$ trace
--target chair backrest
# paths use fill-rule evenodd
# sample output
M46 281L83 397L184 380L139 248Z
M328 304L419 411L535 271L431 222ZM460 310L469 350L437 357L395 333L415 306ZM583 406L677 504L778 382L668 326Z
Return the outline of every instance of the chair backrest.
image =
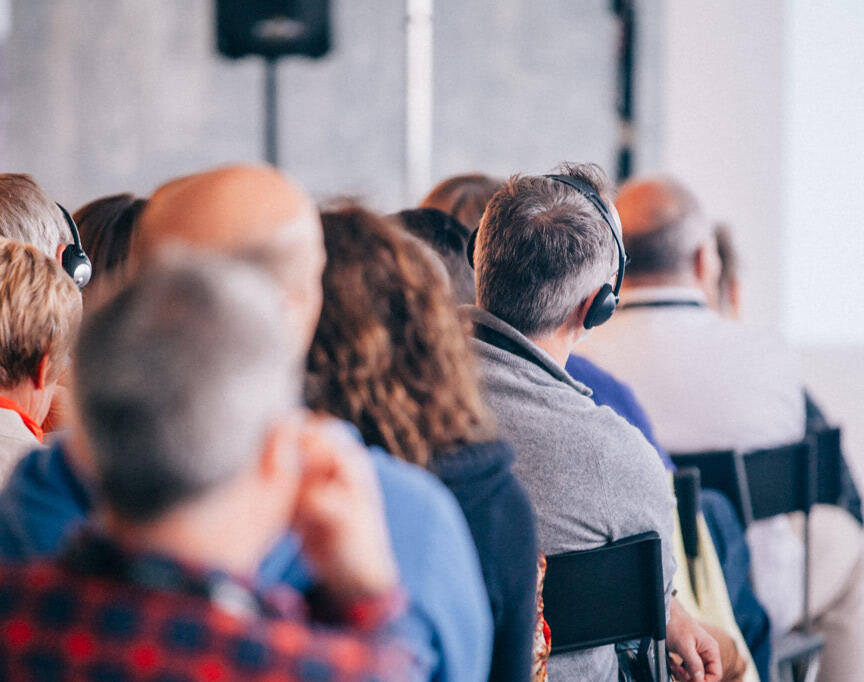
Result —
M701 487L717 490L725 495L733 505L742 523L746 525L750 514L750 505L749 490L745 482L742 486L742 481L746 481L741 460L735 456L734 450L717 450L704 452L671 454L673 461L679 469L695 468L699 470Z
M663 584L660 537L652 531L622 539L599 548L547 556L547 569L543 592L544 616L549 625L552 637L551 655L645 637L660 641L666 638L665 605Z
M677 503L677 508L685 555L690 559L694 559L699 556L698 516L700 511L700 495L701 491L700 472L697 467L685 467L677 470L674 475L674 486Z
M839 428L831 428L814 433L813 438L816 450L817 468L817 479L816 502L822 504L839 505L843 492L843 459L841 447L841 433Z
M695 466L700 469L703 487L718 489L731 500L744 526L756 521L799 510L805 512L804 535L805 556L803 581L804 589L804 630L808 632L810 623L810 523L809 512L817 497L818 481L817 447L813 438L799 443L745 453L723 452L696 453L671 456L677 466ZM825 464L826 471L833 465ZM826 483L826 493L830 486Z
M714 451L702 453L675 454L671 456L677 467L697 467L700 471L702 487L715 489L727 496L735 508L741 521L745 526L757 520L795 511L809 511L816 498L817 466L815 449L808 440L798 443L740 454L732 451Z
M805 442L747 453L742 456L752 511L750 521L764 519L786 513L797 511L809 512L815 500L816 484L815 453L810 442Z

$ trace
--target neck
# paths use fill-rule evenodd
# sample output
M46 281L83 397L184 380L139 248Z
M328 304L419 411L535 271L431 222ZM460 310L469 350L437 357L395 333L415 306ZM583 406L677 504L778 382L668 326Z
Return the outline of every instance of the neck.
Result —
M548 353L561 367L565 366L571 350L573 346L578 338L578 332L562 327L546 337L538 338L534 337L530 338L533 343Z
M136 523L125 520L110 512L105 514L105 525L110 533L135 550L163 554L184 563L220 569L238 577L252 577L275 539L266 532L267 525L254 512L256 506L244 497L239 504L232 504L223 492L218 502L210 492L205 499L199 499L170 511L155 521L144 523Z
M20 383L13 387L4 389L0 389L0 396L16 403L24 413L36 422L40 422L44 415L37 414L40 410L41 396L37 396L37 393L42 393L33 390L32 386L26 385L30 382L25 381Z

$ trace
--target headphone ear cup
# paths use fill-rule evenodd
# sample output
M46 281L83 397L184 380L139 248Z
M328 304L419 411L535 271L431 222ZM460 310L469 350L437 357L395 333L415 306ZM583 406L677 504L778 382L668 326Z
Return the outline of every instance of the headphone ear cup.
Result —
M62 252L61 263L64 270L73 280L79 289L83 289L91 279L92 273L92 266L90 260L84 252L73 244L68 244Z
M590 329L606 322L611 318L617 306L617 301L612 286L606 282L601 288L595 297L586 315L583 325L585 329Z
M474 254L476 242L478 231L476 228L471 234L466 245L466 254L468 262L472 269L474 269Z

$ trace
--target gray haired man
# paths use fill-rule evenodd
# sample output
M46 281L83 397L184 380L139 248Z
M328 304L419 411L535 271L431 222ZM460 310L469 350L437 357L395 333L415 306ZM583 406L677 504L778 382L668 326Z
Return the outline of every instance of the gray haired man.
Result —
M0 678L9 680L36 677L88 679L301 679L311 675L345 679L425 680L429 670L396 638L404 606L375 474L364 450L345 432L334 448L322 432L340 428L333 422L309 424L299 406L301 374L296 347L304 342L285 327L285 291L258 270L223 257L186 253L142 271L138 279L88 319L82 329L75 365L75 392L96 488L100 522L74 539L58 560L0 567L5 606L0 611ZM288 587L264 595L253 588L253 573L288 524L298 533L322 583L316 594L306 600ZM14 635L24 622L30 636Z
M720 680L721 668L717 643L671 599L671 583L675 568L672 546L675 504L667 477L657 455L641 434L608 408L594 405L589 388L571 378L564 369L571 348L586 332L586 327L603 322L604 315L591 312L596 298L613 296L609 285L619 273L617 239L609 182L599 166L588 164L562 167L561 176L514 176L490 200L477 231L475 253L477 306L467 308L477 330L474 344L484 378L487 398L504 436L515 445L518 454L513 469L527 489L535 506L540 547L547 554L591 548L652 529L661 535L666 592L669 605L668 647L682 658L686 667L672 666L678 679ZM613 648L608 646L553 658L548 666L552 678L604 680L617 678L617 664Z

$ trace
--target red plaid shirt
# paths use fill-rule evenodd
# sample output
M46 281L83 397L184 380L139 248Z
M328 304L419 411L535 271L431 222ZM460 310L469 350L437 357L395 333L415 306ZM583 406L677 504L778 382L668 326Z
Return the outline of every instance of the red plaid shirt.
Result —
M196 570L159 556L127 554L111 542L91 535L82 535L59 561L0 567L0 680L89 680L103 682L127 680L193 681L248 680L417 680L429 678L415 657L394 637L394 619L401 611L401 600L396 595L353 607L339 629L310 622L309 611L301 595L285 587L262 598L221 572Z

